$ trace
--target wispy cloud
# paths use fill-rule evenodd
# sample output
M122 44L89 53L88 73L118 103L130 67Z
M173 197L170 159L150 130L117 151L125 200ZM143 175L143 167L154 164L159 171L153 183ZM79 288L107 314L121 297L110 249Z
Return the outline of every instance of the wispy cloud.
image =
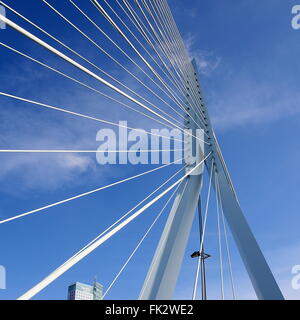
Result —
M296 114L300 112L299 106L300 98L300 93L291 87L283 89L282 84L278 83L271 84L263 81L252 81L242 76L237 76L237 78L226 82L221 90L208 97L208 101L213 123L217 127L221 129L227 129L244 126L250 124L259 125L275 121L283 117L287 117Z
M6 100L2 102L2 108L0 113L0 117L3 119L1 127L2 136L0 141L1 149L96 149L95 136L97 127L91 124L87 121L82 125L73 118L69 119L59 114L55 115L50 112L38 112L29 105L22 103L14 105L13 101ZM41 191L46 190L51 190L76 183L77 178L81 175L90 171L95 173L96 169L95 159L94 155L78 154L39 154L34 153L32 154L1 154L1 159L0 178L2 182L7 187L2 191L17 193L15 186L18 185L20 189L19 191L37 189ZM13 185L5 182L14 181Z
M92 121L33 106L28 103L16 101L2 96L0 113L1 125L0 149L37 149L96 150L100 144L96 140L97 130L108 127L117 130L118 128ZM121 120L126 120L130 127L148 130L162 127L163 125L128 109L122 105L107 99L60 77L50 77L53 73L41 68L37 68L30 62L22 62L13 66L7 65L2 75L3 79L12 79L5 82L2 91L23 97L110 121L117 123ZM121 177L127 174L131 169L125 168L121 171L116 169L113 174L108 166L102 166L97 163L95 154L76 153L72 154L1 154L0 179L3 187L9 181L14 181L13 185L3 188L2 192L11 192L15 194L19 192L37 190L41 191L54 190L80 184L82 185L96 181L98 185L108 177ZM142 95L148 98L149 93L128 75L122 73L122 82ZM144 113L155 117L144 109L100 86L100 90ZM98 89L99 84L87 79L85 82ZM167 110L167 106L163 106L151 96L148 100L155 101L156 105ZM141 73L132 68L130 72L133 72L146 82ZM56 60L50 59L46 62L52 65ZM30 81L27 80L30 74Z
M194 58L196 61L201 73L205 75L209 75L216 69L217 69L221 61L221 58L217 56L211 51L202 50L197 47L195 43L196 37L192 33L188 33L187 38L186 36L184 40L186 48L191 58Z

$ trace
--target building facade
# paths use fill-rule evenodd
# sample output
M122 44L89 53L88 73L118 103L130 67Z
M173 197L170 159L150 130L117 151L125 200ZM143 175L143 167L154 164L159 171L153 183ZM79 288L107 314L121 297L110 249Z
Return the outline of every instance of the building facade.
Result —
M69 286L68 289L68 300L102 300L103 291L103 287L100 283L96 282L95 281L93 285L89 285L78 282L75 282L75 283Z

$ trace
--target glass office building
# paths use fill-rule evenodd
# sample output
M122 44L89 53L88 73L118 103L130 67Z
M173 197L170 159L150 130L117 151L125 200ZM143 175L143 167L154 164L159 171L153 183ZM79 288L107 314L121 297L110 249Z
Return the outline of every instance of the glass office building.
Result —
M92 285L89 285L78 282L75 282L75 283L69 286L68 289L68 300L102 300L103 291L103 287L100 283L96 282Z

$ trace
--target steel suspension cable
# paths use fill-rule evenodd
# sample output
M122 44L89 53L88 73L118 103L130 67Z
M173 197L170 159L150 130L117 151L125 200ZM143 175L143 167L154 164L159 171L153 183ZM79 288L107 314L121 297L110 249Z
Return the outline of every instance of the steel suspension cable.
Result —
M149 38L148 37L143 28L144 27L148 32L151 37L157 44L157 46L161 48L163 53L167 59L174 68L175 72L176 71L176 67L175 69L173 62L172 64L172 59L170 59L169 54L165 51L164 47L159 44L153 37L151 33L150 34L147 28L137 15L134 10L126 0L123 0L123 2L130 13L132 17L132 18L129 16L127 12L123 7L118 0L116 0L116 1L120 7L128 17L131 21L135 27L136 27L149 44L158 55L159 57L159 54ZM197 124L193 116L191 119ZM186 80L181 80L185 83ZM191 116L189 112L187 113ZM184 111L186 112L187 111L183 110Z
M147 31L147 28L140 19L138 22L139 17L138 16L130 5L129 3L125 2L125 0L123 0L124 3L131 14L135 21L133 21L121 4L116 0L119 5L135 26L140 32L149 44L157 53L159 55L155 47L147 36L144 30L143 31L143 26ZM161 48L163 52L167 59L167 60L171 61L170 62L173 66L172 59L168 53L166 53L161 43L154 40L156 42L157 46ZM192 116L191 115L189 111L184 110L182 111L187 112L195 124L198 126L198 124L194 117ZM204 128L205 124L205 121L195 112L196 117L198 117L200 121L203 125ZM148 30L149 35L154 39L151 33L150 34ZM191 106L194 111L195 111L194 107L192 106ZM189 94L188 97L187 99L190 100ZM159 37L157 41L160 41ZM184 82L185 84L185 80L181 80ZM143 25L142 27L140 23ZM207 135L205 131L205 135Z
M174 127L148 115L147 114L136 109L123 102L108 95L103 92L92 87L64 73L59 70L52 67L24 53L1 42L0 41L0 45L24 57L48 69L72 81L102 96L123 106L128 109L140 114L156 122L164 125L169 127L170 128L174 128Z
M221 233L221 229L220 225L221 223L220 219L219 192L217 183L217 179L216 170L215 173L215 180L216 200L217 216L217 220L218 240L219 256L220 270L221 290L221 299L223 300L225 299L224 290L224 284L223 265L223 258Z
M155 11L157 19L154 17L149 7L146 2L142 0L142 2L148 11L158 30L162 37L162 41L160 38L154 30L154 27L151 26L151 30L152 29L161 45L161 41L163 42L169 47L168 44L169 40L165 37L162 31L165 28L161 29L158 24L160 21L159 15ZM188 94L188 100L190 100L190 104L197 117L198 117L201 123L205 126L205 120L201 118L200 114L196 112L195 108L197 109L196 103L194 99L193 81L185 81L186 86L185 88L191 87L191 90L190 90L192 94ZM145 17L146 19L146 16L144 12L138 2L136 2ZM155 10L153 5L151 1L150 4L154 10ZM147 20L150 26L152 24ZM175 58L174 55L170 54ZM171 48L170 51L171 53Z
M44 41L35 36L23 28L19 26L1 14L0 15L0 19L17 31L21 33L30 39L58 56L64 60L68 62L80 70L86 73L92 77L116 92L145 109L154 114L160 118L171 124L175 127L181 130L181 128L155 111L145 105L141 102L126 93L109 82L105 80L77 62L61 52L48 44ZM203 140L189 133L188 134L203 142ZM204 143L209 144L205 142Z
M159 17L158 16L154 17L149 7L145 1L141 1L146 9L150 15L158 31L161 34L162 38L162 40L151 23L138 1L136 1L136 3L139 9L146 20L154 36L157 40L156 42L161 48L163 50L169 51L169 55L167 52L166 54L171 62L172 58L174 58L171 49L164 37L161 29L158 24L157 19L159 19ZM186 89L185 82L185 80L181 78L184 89ZM148 33L150 32L149 30Z
M155 108L159 110L174 120L178 122L175 118L171 116L167 113L162 110L155 105L144 97L117 79L89 60L67 45L63 42L58 39L48 32L43 29L39 26L21 14L12 8L2 1L0 1L0 4L4 6L8 9L27 22L33 26L64 47L92 66L123 87L140 98L141 99L148 103ZM183 117L180 113L179 116Z
M125 5L130 14L131 14L132 18L129 16L127 12L119 2L120 1L116 0L119 5L132 22L142 35L148 43L158 55L159 56L160 56L157 50L155 45L152 42L148 36L149 35L154 42L157 46L157 47L161 49L167 60L170 60L169 54L166 51L164 47L155 36L156 34L153 36L146 26L132 7L127 0L122 0ZM176 72L176 69L172 63L171 64L173 67ZM184 79L182 83L185 83Z
M103 53L111 59L121 67L121 65L123 69L127 71L128 69L123 66L118 60L114 58L97 43L73 23L68 19L60 12L45 0L42 0L46 5L76 30L90 42L95 46ZM140 71L142 71L144 75L160 89L167 95L167 93L149 76L132 58L122 49L103 31L103 36L104 34L107 38L109 40L129 59L132 63L138 67ZM131 71L130 74L132 74Z
M219 181L218 174L217 175L217 185L218 193L219 197L220 209L222 220L224 236L225 236L225 240L227 256L228 263L229 269L230 279L231 287L233 298L233 300L236 300L235 286L234 283L233 269L232 266L231 257L228 240L226 224L223 210L221 196Z
M207 220L209 205L211 193L212 180L214 164L214 160L212 160L211 167L211 169L209 177L209 181L207 197L206 202L204 218L203 225L202 233L200 243L200 247L199 252L201 253L203 250L204 239L205 235ZM198 257L197 266L194 284L193 289L192 300L195 300L197 295L198 282L199 278L200 269L201 261L200 257Z
M126 24L120 16L108 2L109 1L104 0L105 3L110 9L122 24L129 32L139 44L145 51L149 56L151 59L155 64L173 84L174 86L176 82L176 81L174 78L174 76L170 71L163 60L160 60L166 70L166 72L162 67L155 59L152 55L145 47L142 43L131 30ZM178 90L182 90L182 88L180 88L177 86L176 86ZM68 0L71 1L73 0Z
M27 18L6 4L2 1L0 1L0 4L4 6L11 11L33 26L42 32L61 45L79 57L98 70L123 87L136 95L140 98L154 107L160 109L133 90L117 79L108 73L98 66L93 63L89 60L67 45L55 37ZM177 120L173 118L173 119L177 121Z
M162 39L160 39L160 38L156 32L154 33L156 40L157 38L158 43L163 51L167 51L170 52L165 54L168 56L170 62L174 67L175 70L178 71L177 70L174 65L173 61L174 61L176 57L175 57L173 52L172 51L172 43L171 41L169 46L168 42L163 34L163 32L166 36L167 32L166 31L167 27L162 24L160 20L159 16L155 10L153 5L151 1L150 4L153 9L154 13L154 15L151 11L149 7L145 1L143 1L143 4L146 8L149 14L156 25L160 34L162 35ZM180 70L181 74L180 78L182 82L184 87L186 88L186 78L183 73L179 67L179 72ZM161 26L161 29L158 25L159 22ZM156 18L154 16L155 14Z
M122 10L124 12L131 22L143 37L149 45L156 53L159 57L161 57L156 47L152 42L144 30L144 28L147 29L143 22L140 23L135 15L134 16L133 10L129 3L127 3L123 0L123 2L129 12L129 14L126 10L119 1L120 0L116 0L117 3ZM176 72L176 67L175 69L173 63L169 64L173 67L175 72ZM149 34L149 35L154 41L155 43L155 40L152 35L153 34ZM167 55L162 50L163 55L168 59ZM163 62L163 58L160 58L162 60Z
M71 0L69 0L72 5L96 28L105 36L128 58L131 62L135 64L135 61L122 49L104 32L84 11L77 5ZM180 123L180 122L168 113L161 109L151 102L140 95L135 91L131 89L129 89L126 85L122 84L124 88L125 87L136 95L140 98L141 98L148 103L153 106L153 107L169 117L174 121L178 123ZM167 106L172 109L173 112L176 113L179 117L183 118L183 115L178 112L168 103L166 103ZM115 81L119 82L119 81L114 78ZM163 102L165 102L164 99ZM67 22L69 21L68 19Z
M116 16L124 26L139 44L147 53L156 64L161 68L161 67L157 62L150 52L148 50L133 32L127 25L120 16L108 2L107 0L104 0L105 3ZM181 85L181 89L185 88L185 87L180 81L179 83L177 78L176 80L176 75L172 72L165 62L161 57L155 47L150 46L158 56L159 60L162 64L166 70L169 75L169 76L168 76L170 80L170 76L175 83L176 82L178 90L180 85ZM164 73L166 72L164 71L163 71Z
M165 149L159 150L160 149L154 150L140 150L142 149L128 150L82 150L84 149L78 150L74 149L70 150L58 149L0 149L0 153L135 153L140 152L138 153L143 153L148 152L146 153L153 152L169 152L178 151L182 151L185 149L175 149L169 150Z
M156 0L154 0L154 4L161 15L165 22L165 30L168 30L170 42L174 44L175 54L177 61L178 64L182 66L182 72L186 73L187 71L189 75L186 75L187 78L191 77L192 78L195 73L196 72L191 72L191 67L188 68L188 70L184 71L186 69L186 65L191 66L188 56L183 53L180 53L180 51L186 52L180 35L176 25L173 28L174 31L175 27L177 29L177 35L175 35L176 32L172 31L172 26L174 25L171 20L167 21L168 18L166 16L167 14L165 10L159 4ZM192 89L194 100L195 98L197 102L196 103L196 108L200 102L201 105L201 102L197 94L198 90L197 91L194 85L193 84L191 90ZM154 7L151 1L150 4L154 9ZM184 65L181 64L185 61ZM200 114L202 116L203 116L201 112ZM194 81L191 83L194 84Z
M77 255L96 241L102 236L110 230L117 224L123 220L131 213L145 202L161 189L168 183L177 175L187 167L186 164L185 166L176 172L169 178L160 185L153 191L128 211L116 221L111 225L95 238L88 243L87 245L77 252L70 258L64 263L64 264L71 260L72 259Z
M142 291L140 293L139 297L141 297L144 293L146 285L145 287L145 285L149 283L148 282L150 277L146 277L145 284L142 289ZM180 203L183 197L183 192L181 192L179 196L178 204L179 203ZM153 264L154 263L157 261L158 257L157 254L154 258ZM153 270L151 268L150 271L150 275L151 275ZM183 191L186 189L186 185L188 184L185 184Z
M54 11L55 12L59 15L76 30L92 43L95 46L104 54L115 63L124 70L137 81L143 86L150 92L163 102L165 104L169 107L172 108L172 106L161 97L157 94L139 78L132 73L129 69L124 66L116 59L112 56L105 50L89 37L69 20L58 12L56 9L48 4ZM104 34L107 38L111 40L109 36L105 33Z
M157 43L161 48L164 52L164 46L161 39L160 38L155 31L153 27L150 29L153 31L154 35L157 39L158 43ZM151 12L149 7L147 5L144 0L143 1L143 3L146 7L150 13L156 25L157 25L156 19L153 16ZM193 105L194 101L194 91L192 91L192 96L188 95L188 99L189 99L193 100L191 102L193 110L195 111ZM171 52L173 50L169 50L171 54L165 53L166 57L169 59L171 64L172 64L172 59L169 58L170 54L174 57L175 58ZM146 20L147 18L144 12L138 2L137 0L136 3L139 7ZM205 120L200 119L199 115L195 112L197 117L199 117L199 119L205 127ZM132 8L132 14L135 13L137 17L138 18L137 14L136 14ZM168 44L168 41L164 40L162 41ZM180 61L177 61L177 64L180 64ZM151 23L147 20L150 25L151 27ZM129 2L127 6L129 9ZM162 34L159 28L158 26L158 28L161 34ZM186 84L186 80L184 80L185 85ZM125 0L122 1L125 3ZM201 117L203 115L201 114L200 114ZM152 3L150 3L151 5L152 7ZM196 104L195 107L197 108ZM193 88L194 87L190 88L193 89Z
M0 220L0 224L2 224L15 220L19 219L23 217L28 216L41 211L66 203L89 195L109 188L137 178L148 174L169 166L173 164L177 163L183 160L184 159L180 159L170 163L151 170L130 177L118 181L87 192L68 198L36 209L2 220Z
M167 45L167 41L165 41L164 36L162 41L159 36L155 30L151 23L147 17L144 11L138 1L136 1L136 3L142 14L146 20L148 25L149 25L151 29L158 41L162 48L162 42L165 42ZM153 20L158 29L162 36L163 36L163 34L160 29L157 23L155 18L153 16L151 12L152 21ZM190 101L191 108L195 111L194 106L193 105L193 101ZM148 7L145 7L149 9L149 8L145 2L142 3ZM190 95L187 95L188 96L188 100L190 100ZM198 118L199 117L197 113L195 112L195 114ZM186 95L186 93L184 93L185 97ZM202 121L200 118L198 119L201 121ZM184 88L188 89L187 87Z
M176 55L178 60L176 61L182 65L183 69L184 70L187 66L188 68L187 70L191 77L193 74L190 61L187 54L186 55L186 50L182 40L181 36L175 23L174 19L166 2L161 1L159 4L158 1L154 0L154 3L157 9L160 13L165 22L166 29L168 29L169 33L170 41L176 43L175 47L173 48L179 50Z
M206 160L204 159L191 170L185 174L182 178L179 179L169 187L157 196L146 204L141 208L110 231L104 235L80 253L67 263L63 264L55 270L49 275L28 291L18 298L18 300L29 300L38 293L63 274L73 266L80 261L113 236L125 227L139 216L146 210L168 193L184 180ZM211 156L209 154L207 157Z
M185 95L185 89L186 89L182 82L178 82L178 79L174 78L174 74L173 73L169 73L172 75L173 82L174 80L177 84L178 89L180 90L183 95L184 97ZM153 32L155 32L153 28L151 23L150 22L147 18L148 17L145 17L148 24ZM155 47L155 46L152 45L152 47L154 50L158 55L160 58L160 56L157 51ZM164 62L163 62L169 72L170 72L170 69L168 68L167 67ZM142 34L144 35L144 31ZM153 43L149 40L151 43L151 44ZM144 26L146 27L145 24ZM147 38L149 39L148 36ZM163 61L162 59L161 61Z
M182 61L185 62L185 66L186 66L191 77L193 75L194 71L187 53L186 49L179 31L173 16L169 7L166 1L162 1L160 2L162 10L164 10L165 14L167 17L168 21L167 26L172 30L174 39L176 39L178 46L177 46L180 50L181 59L178 61ZM159 8L158 2L155 0L158 6Z
M116 23L105 10L99 3L97 0L91 0L91 1L95 6L98 10L105 18L115 29L123 38L129 45L145 64L149 69L162 84L164 86L171 96L169 96L179 107L179 105L183 106L184 105L184 101L176 94L163 79L159 74L149 63L145 58L133 44L124 33Z
M136 246L123 265L120 270L113 279L112 281L106 290L102 297L103 300L110 291L111 289L118 279L128 264L132 259L137 251L140 247L157 222L164 212L167 206L176 193L183 182L181 182L176 188L164 205L154 220ZM185 190L187 183L186 181L184 189Z
M157 134L141 129L135 128L118 123L113 122L106 120L90 116L80 113L75 112L65 109L35 101L8 94L0 91L0 95L28 103L38 106L39 106L62 112L72 115L91 120L103 123L122 128L139 131L148 133L148 134L159 137L171 140L177 141L184 142L183 140L172 137L172 138L162 135Z

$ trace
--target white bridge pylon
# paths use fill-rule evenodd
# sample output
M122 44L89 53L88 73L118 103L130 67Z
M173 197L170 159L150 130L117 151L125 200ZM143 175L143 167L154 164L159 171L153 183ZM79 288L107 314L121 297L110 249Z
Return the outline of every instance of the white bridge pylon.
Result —
M238 201L227 169L220 149L210 121L208 113L201 94L198 79L196 62L193 59L192 66L194 70L195 81L197 86L201 100L200 110L205 117L206 123L204 129L200 122L199 124L205 131L205 141L210 143L204 145L204 156L211 155L205 162L206 167L209 173L218 175L220 199L224 215L229 226L242 259L249 276L258 299L271 300L282 300L284 298L266 261L250 228L243 214ZM202 174L186 177L187 184L179 190L174 202L151 264L142 289L139 298L143 300L155 300L172 299L173 294L176 284L196 210L202 184ZM213 187L216 189L214 182Z
M176 285L202 186L204 164L210 175L209 192L213 186L217 194L217 198L229 226L257 295L258 299L283 299L282 294L241 210L227 169L210 121L200 88L195 61L190 62L178 29L166 0L116 1L117 10L107 0L86 2L86 9L80 9L85 4L80 5L70 0L68 10L76 9L78 14L89 26L97 29L103 36L101 42L92 36L91 37L46 0L42 0L43 4L91 46L102 57L109 60L120 73L116 78L110 70L105 70L76 50L17 11L0 0L0 5L7 9L12 20L0 12L0 24L6 24L10 29L22 35L63 63L67 63L74 71L78 71L108 90L103 91L80 77L65 72L59 67L55 67L1 41L0 47L60 77L116 105L157 123L179 130L188 135L189 141L185 141L185 153L191 156L185 158L185 166L162 183L153 191L58 267L27 291L20 296L18 300L27 300L32 298L141 215L149 208L173 190L169 199L110 285L104 295L109 291L171 200L176 195L174 202L140 294L140 299L171 299ZM55 202L35 209L0 220L1 225L26 217L121 184L173 165L181 159L161 166ZM100 123L130 129L134 128L84 113L75 112L72 108L65 108L8 92L1 92L0 97L12 99L17 102L61 113L66 115ZM87 150L38 150L32 149L24 150L4 148L0 153L91 153L99 151ZM112 38L97 22L101 17L111 25ZM88 10L97 10L98 17L95 21L90 18ZM186 173L169 186L171 180L183 169ZM201 150L194 163L190 150ZM14 21L16 16L31 26L22 26ZM121 72L125 73L131 80L125 83ZM200 139L196 131L200 130L203 135ZM118 35L123 41L112 40ZM110 50L106 51L105 47L113 48L112 55ZM202 234L200 249L203 244ZM38 29L40 36L35 35ZM184 129L181 123L184 118ZM113 150L120 152L125 150Z

